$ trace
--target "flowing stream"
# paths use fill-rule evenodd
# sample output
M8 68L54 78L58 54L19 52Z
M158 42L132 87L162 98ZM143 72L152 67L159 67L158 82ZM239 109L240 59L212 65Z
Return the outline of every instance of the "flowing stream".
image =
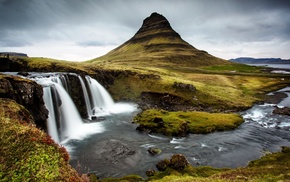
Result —
M183 154L193 166L210 166L222 168L232 168L246 166L249 161L257 159L269 151L272 152L279 151L281 146L290 146L290 117L273 114L275 106L279 107L290 106L290 87L269 94L282 93L288 96L278 104L265 104L255 105L250 109L241 113L245 121L241 126L234 130L222 132L216 132L204 135L200 134L190 134L189 136L180 138L168 137L161 135L152 135L138 132L134 129L138 126L132 123L132 119L139 111L136 104L132 103L115 103L105 89L94 79L86 75L84 79L78 75L74 75L79 79L83 92L79 94L84 96L88 117L82 119L69 95L68 89L70 85L66 75L58 74L46 74L39 75L32 78L44 87L44 101L49 111L48 126L48 131L55 141L66 147L70 154L71 158L70 164L78 171L82 173L93 173L101 177L117 177L129 174L137 174L144 176L147 169L156 169L155 165L160 161L166 158L170 158L174 154ZM146 151L151 147L157 147L163 151L158 155L152 156ZM94 120L97 116L98 120Z
M290 121L290 116L285 116L272 114L275 104L263 104L256 105L250 109L241 113L246 122L233 131L217 132L205 135L199 134L192 134L187 137L179 138L168 137L160 135L150 135L135 131L136 125L131 123L133 117L138 111L113 114L106 117L99 123L104 127L105 131L91 136L82 140L73 140L65 144L70 149L71 159L71 163L79 172L88 173L94 173L101 177L115 176L116 177L134 173L145 177L145 171L149 169L153 169L157 170L155 166L158 162L177 153L185 155L191 164L195 166L210 166L222 168L232 168L246 166L249 161L257 159L269 151L272 152L279 151L281 146L290 146L290 135L289 131ZM149 147L157 147L162 150L161 154L152 157L147 151ZM277 104L280 107L290 105L290 97ZM290 88L286 88L277 92L287 93Z

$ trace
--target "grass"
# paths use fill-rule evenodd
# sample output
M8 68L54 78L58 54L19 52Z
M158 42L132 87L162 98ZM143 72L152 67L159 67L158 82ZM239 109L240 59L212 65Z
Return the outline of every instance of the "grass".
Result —
M147 92L168 93L179 97L190 102L194 105L215 110L241 110L252 106L254 103L263 99L263 95L269 92L285 87L290 81L288 77L284 75L280 77L271 74L267 74L267 76L260 76L250 72L248 75L234 75L205 73L197 73L193 71L189 72L172 71L164 68L138 68L134 67L136 74L131 76L126 76L120 75L114 79L114 84L109 87L110 92L116 100L139 100L142 92ZM178 82L187 84L191 84L196 87L196 92L191 92L187 90L177 89L173 86L174 82ZM150 78L140 79L139 75L140 71L143 74L155 75L161 77L158 79Z
M236 72L254 73L261 73L261 67L251 66L243 64L239 64L235 63L236 64L219 65L216 65L210 66L203 68L205 70L221 72L227 71L235 73Z
M0 143L1 147L0 154L0 180L3 181L84 181L74 169L68 164L69 156L65 148L58 145L44 132L38 129L32 124L31 125L33 119L25 108L14 101L0 98L0 137L1 141Z
M211 113L194 111L192 112L184 112L180 111L176 112L169 112L162 110L158 110L152 109L150 110L146 110L139 114L134 118L134 121L142 126L142 127L155 133L160 133L169 136L178 136L189 133L202 134L210 133L216 131L222 131L234 129L244 122L241 116L237 114ZM158 121L162 121L162 123L156 121L156 117Z

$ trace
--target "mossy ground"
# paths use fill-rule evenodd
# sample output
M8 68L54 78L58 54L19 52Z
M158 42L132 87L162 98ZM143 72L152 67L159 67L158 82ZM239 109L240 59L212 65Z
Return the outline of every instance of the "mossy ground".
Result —
M33 125L31 123L32 118L27 110L23 106L19 105L14 101L7 99L0 99L0 137L1 141L0 143L1 147L0 154L0 181L84 181L74 169L68 164L69 156L65 148L58 145L51 139L51 137L44 132L38 129Z
M163 110L159 110L151 109L152 110L147 110L137 115L134 119L135 122L143 126L144 128L149 129L153 132L163 134L169 136L178 136L182 132L199 134L203 134L210 133L216 131L221 131L234 129L240 125L244 121L240 115L236 114L212 113L192 111L193 112L184 112L180 111L176 112L168 112ZM155 122L156 118L160 118L163 122L161 127L159 123Z

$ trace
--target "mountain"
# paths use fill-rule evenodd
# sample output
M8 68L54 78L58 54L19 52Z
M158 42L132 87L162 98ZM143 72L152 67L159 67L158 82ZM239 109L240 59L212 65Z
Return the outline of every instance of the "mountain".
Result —
M274 58L259 58L243 57L239 57L241 58L230 59L230 61L238 63L249 64L290 64L290 59L286 60L288 59Z
M221 64L229 64L230 62L213 56L209 54L205 51L197 49L182 39L180 35L175 31L172 28L170 24L166 18L162 15L157 13L152 13L151 16L146 18L143 22L141 27L133 37L118 47L114 49L105 55L101 57L95 59L90 61L106 64L107 63L117 65L125 65L134 66L138 65L145 66L170 67L174 66L185 67L190 67L205 66Z

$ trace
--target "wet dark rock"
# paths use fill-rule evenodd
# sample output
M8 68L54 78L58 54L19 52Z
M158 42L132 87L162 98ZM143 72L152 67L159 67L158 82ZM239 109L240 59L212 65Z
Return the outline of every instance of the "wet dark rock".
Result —
M169 111L184 111L195 110L199 110L202 109L193 105L192 101L188 100L186 100L178 96L167 93L147 92L142 92L141 95L141 101L138 102L139 105L142 110L151 109L161 109Z
M17 75L26 76L30 75L29 74L28 72L18 72Z
M149 176L154 176L155 174L155 170L151 169L150 169L146 171L146 176L151 177Z
M151 148L147 148L149 149L147 150L149 154L151 154L153 156L160 154L162 151L161 149L154 147L149 147Z
M151 133L151 130L144 125L142 124L140 124L136 129L136 131L142 132Z
M85 118L88 116L83 90L79 79L77 74L63 74L63 75L68 81L69 82L69 86L65 87L70 96L77 108L81 116ZM84 80L85 80L84 76L83 79ZM85 81L84 83L86 83Z
M285 93L281 92L274 92L274 93L270 95L266 95L265 98L265 102L269 103L276 104L280 103L283 99L288 97L289 96Z
M48 112L44 104L43 97L43 91L42 86L39 85L35 82L30 80L17 77L13 76L5 76L7 75L0 77L0 97L3 98L8 98L14 100L19 104L22 105L30 112L34 119L35 124L39 127L43 129L46 129L46 120L48 116Z
M163 160L159 162L158 162L156 166L159 171L165 171L170 163L170 161L166 159L164 160Z
M290 116L290 108L289 107L285 107L281 108L277 107L273 110L273 114L287 115Z
M185 169L185 167L189 165L189 163L185 157L183 155L179 154L176 154L171 157L169 167L173 168L173 169L181 171Z
M175 154L170 158L172 159L168 160L166 159L159 162L158 163L156 166L159 171L164 171L169 167L175 170L182 171L189 165L189 163L185 157L183 155L179 154Z
M186 84L178 82L174 82L174 85L172 85L176 88L184 90L188 90L193 92L196 91L196 87L191 84Z

